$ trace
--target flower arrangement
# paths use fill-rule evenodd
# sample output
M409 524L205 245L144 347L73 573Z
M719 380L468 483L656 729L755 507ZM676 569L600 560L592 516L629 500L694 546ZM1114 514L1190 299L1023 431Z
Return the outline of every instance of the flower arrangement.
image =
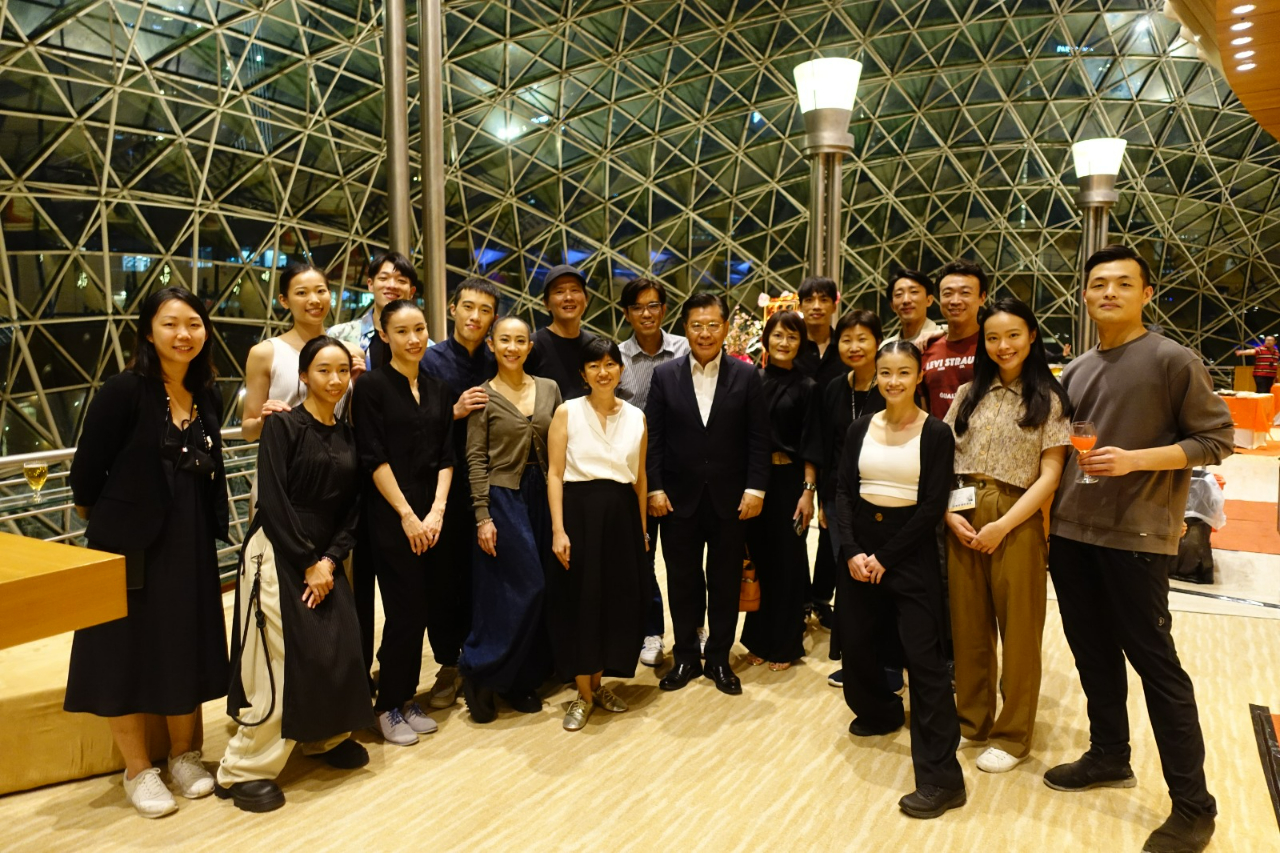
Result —
M761 346L760 342L763 326L762 321L737 308L732 314L729 321L729 328L725 341L726 351L732 356L742 361L750 363L754 361L752 353L760 350Z

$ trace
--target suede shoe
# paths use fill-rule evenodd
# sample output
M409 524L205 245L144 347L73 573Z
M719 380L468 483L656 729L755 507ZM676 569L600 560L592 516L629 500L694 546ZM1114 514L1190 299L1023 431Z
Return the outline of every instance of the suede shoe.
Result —
M858 737L870 737L887 735L897 731L904 725L905 717L890 725L877 725L864 722L860 718L856 718L849 724L849 733Z
M234 783L229 786L216 785L214 792L219 799L231 799L236 807L242 810L255 813L264 813L278 809L285 804L285 798L279 786L272 780L261 779Z
M1215 830L1215 816L1208 814L1195 814L1184 811L1174 806L1168 819L1149 836L1143 848L1144 853L1199 853L1206 848Z
M947 789L932 785L921 785L913 792L899 799L899 806L904 813L915 818L928 819L939 817L948 810L964 806L968 800L965 788Z
M1131 788L1136 786L1136 781L1128 760L1089 750L1077 761L1056 766L1045 772L1044 783L1053 790L1071 792L1103 787Z
M309 757L324 761L330 766L337 769L348 770L356 769L367 765L369 761L369 754L366 748L352 739L348 738L330 750L312 755Z

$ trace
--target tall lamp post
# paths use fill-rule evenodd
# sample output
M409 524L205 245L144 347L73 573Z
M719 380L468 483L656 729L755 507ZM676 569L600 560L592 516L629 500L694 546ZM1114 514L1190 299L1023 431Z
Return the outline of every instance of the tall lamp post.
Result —
M1095 138L1074 143L1072 149L1079 190L1074 199L1082 214L1081 266L1092 254L1105 246L1107 242L1109 211L1119 198L1115 188L1127 142L1119 138ZM1092 348L1097 342L1097 329L1089 315L1081 292L1078 298L1075 334L1075 353L1079 355ZM1082 289L1087 282L1082 279Z
M810 192L810 224L807 266L810 276L828 276L839 288L841 277L841 211L842 159L853 151L854 138L848 131L862 67L860 61L844 58L822 58L799 64L793 71L805 127L803 155L811 161Z

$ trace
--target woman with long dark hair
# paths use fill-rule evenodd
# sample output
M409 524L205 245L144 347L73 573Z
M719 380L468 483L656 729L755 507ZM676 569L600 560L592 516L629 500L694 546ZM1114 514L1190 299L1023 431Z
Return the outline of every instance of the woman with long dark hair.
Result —
M1041 507L1053 496L1060 479L1070 438L1071 401L1050 370L1036 320L1029 306L1014 298L1001 298L980 314L981 344L977 349L973 382L960 387L946 417L956 436L955 472L974 493L965 495L965 509L946 513L952 631L955 654L956 699L962 734L974 743L992 743L977 759L978 768L988 772L1006 772L1029 757L1040 686L1041 666L1040 652L1046 605L1047 544ZM1002 656L997 659L997 636L1001 639ZM997 692L1004 698L997 717Z
M483 385L489 402L468 417L467 455L478 541L473 558L473 624L459 660L465 698L473 721L487 724L496 718L495 694L501 695L514 710L536 714L542 707L536 689L552 669L544 616L546 577L551 571L563 571L552 555L552 534L546 482L549 461L547 439L554 413L562 401L556 380L528 375L523 368L532 348L532 330L524 320L508 316L494 322L490 344L497 359L497 375Z
M216 388L208 313L202 301L183 287L167 287L148 296L141 305L133 356L124 371L106 381L90 402L69 478L78 512L88 520L86 537L89 547L126 555L128 616L75 632L64 708L109 718L112 735L125 760L124 791L141 816L155 819L178 808L147 753L146 714L165 717L170 739L169 775L180 794L190 799L212 794L215 781L201 763L198 707L227 693L228 674L226 642L215 539L227 540L227 490L221 452L222 399Z
M306 753L340 769L354 769L368 762L366 749L348 737L351 731L371 725L353 593L340 566L354 544L361 480L352 429L334 413L350 386L352 357L346 346L334 338L318 335L304 344L298 358L299 380L307 392L302 404L272 415L264 425L257 457L261 501L243 548L236 597L229 713L240 726L229 743L218 770L218 795L246 811L265 812L281 807L286 799L275 781L297 742Z
M433 567L454 468L452 396L444 382L420 371L420 361L427 346L428 332L423 311L410 300L394 300L381 309L379 333L390 354L388 361L359 379L353 397L353 412L361 460L373 486L367 492L365 523L385 616L379 651L380 675L374 708L380 732L389 743L404 746L418 743L419 735L436 732L437 726L415 699L419 682Z
M868 738L891 733L904 724L903 700L887 684L876 634L880 610L893 609L910 676L911 748L917 790L899 800L900 809L916 818L934 818L967 802L963 775L955 754L960 737L943 650L943 599L934 532L946 510L951 483L954 439L948 426L917 406L916 393L923 372L920 352L912 343L900 340L883 345L876 358L878 390L885 401L885 411L857 419L848 430L840 468L836 502L841 554L848 572L839 572L838 603L851 615L839 622L845 698L856 715L848 730L857 737Z
M769 359L760 374L769 415L771 464L769 481L761 514L747 522L746 543L756 569L761 595L759 610L747 614L741 639L751 666L767 664L774 673L790 668L794 661L804 656L805 611L809 573L806 537L814 514L818 467L822 452L819 392L814 380L793 367L807 334L804 318L795 311L777 311L767 320L761 337Z
M578 691L562 723L567 731L581 730L595 705L615 713L627 711L628 705L601 682L604 674L627 678L634 676L647 601L647 497L645 463L647 430L643 411L614 396L624 368L618 344L596 336L582 345L580 372L589 394L562 404L555 413L548 436L549 465L547 490L553 530L552 549L560 564L551 566L547 577L548 625L559 675L575 681Z

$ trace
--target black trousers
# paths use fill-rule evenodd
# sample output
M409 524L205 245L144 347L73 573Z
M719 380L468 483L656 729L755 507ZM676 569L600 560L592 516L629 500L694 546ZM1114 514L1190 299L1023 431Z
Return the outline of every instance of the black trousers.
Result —
M698 666L700 653L697 629L702 626L704 612L709 633L704 656L708 665L727 665L736 630L744 548L745 524L736 517L723 519L718 516L709 497L704 492L692 517L664 516L662 524L662 541L667 569L668 595L675 641L674 654L676 662ZM705 571L703 561L704 546L706 550Z
M649 603L646 612L644 627L645 636L663 636L665 632L664 605L662 594L656 576L656 558L659 542L659 534L662 518L649 515L647 522L647 529L650 539L650 546L645 556L647 563L647 577L649 582L646 599Z
M819 526L819 533L817 551L812 569L812 580L809 586L808 601L814 604L829 603L835 593L836 581L836 562L834 558L829 529ZM834 502L831 503L831 511L828 515L829 523L834 524Z
M1119 550L1050 536L1049 566L1065 632L1086 695L1092 749L1129 759L1130 733L1126 707L1127 689L1126 657L1142 680L1144 694L1165 777L1173 804L1188 812L1216 814L1216 802L1207 789L1204 768L1205 749L1192 682L1179 661L1171 633L1171 616L1168 606L1168 572L1173 556Z
M963 773L955 755L961 733L942 645L943 601L933 539L922 540L914 554L903 564L888 567L879 585L854 580L847 571L837 573L836 615L842 663L844 698L859 720L873 727L900 725L904 719L903 699L890 690L885 678L884 634L895 619L901 646L909 672L911 751L917 787L929 784L951 789L964 787ZM870 553L896 533L915 508L884 508L858 500L853 521L859 543Z
M802 464L792 463L785 465L773 465L763 508L759 516L745 522L747 545L757 573L761 596L759 611L746 614L741 640L750 653L771 662L789 663L803 657L805 626L804 608L809 587L808 561L805 540L795 534L792 518L803 491L804 471Z
M430 593L427 600L427 636L436 662L442 666L457 666L461 648L471 629L472 597L471 593L472 579L471 564L472 548L476 540L476 526L471 502L469 481L455 479L451 487L439 541L433 550L435 554L428 567Z
M380 667L380 675L374 709L377 713L400 707L415 697L420 677L429 598L428 584L437 556L434 548L415 556L398 521L392 516L369 519L373 556L384 615L382 638L377 654Z
M1253 376L1255 383L1257 393L1266 394L1271 392L1271 388L1275 381L1275 376L1261 376L1254 374Z
M375 574L376 560L369 537L364 513L362 513L357 530L357 539L352 556L352 585L360 633L361 651L367 673L371 673L374 660L374 626L376 578ZM373 682L370 675L370 688L373 693Z

